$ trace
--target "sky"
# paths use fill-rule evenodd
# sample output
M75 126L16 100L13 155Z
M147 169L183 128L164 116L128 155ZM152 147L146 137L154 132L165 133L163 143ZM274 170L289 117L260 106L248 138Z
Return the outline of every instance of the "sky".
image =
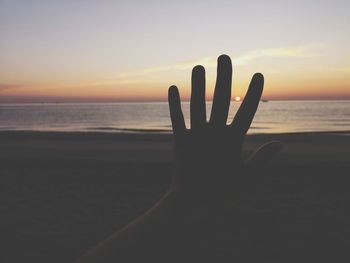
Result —
M239 96L243 98L252 75L257 71L265 75L264 99L350 99L350 1L331 0L257 1L233 0L199 1L183 0L173 1L161 0L135 1L45 0L0 0L0 103L17 102L120 101L166 101L168 86L176 84L184 100L190 97L191 69L199 63L206 68L207 98L211 100L216 74L216 58L224 53L231 57L233 65L233 98Z

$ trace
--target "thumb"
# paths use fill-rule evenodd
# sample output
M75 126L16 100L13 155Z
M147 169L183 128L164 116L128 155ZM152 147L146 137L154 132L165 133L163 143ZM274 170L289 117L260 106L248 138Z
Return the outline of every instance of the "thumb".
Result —
M270 161L271 161L274 156L282 150L283 146L282 142L277 141L273 141L265 144L260 147L255 153L250 156L246 162L246 165L250 167L260 167L265 165Z

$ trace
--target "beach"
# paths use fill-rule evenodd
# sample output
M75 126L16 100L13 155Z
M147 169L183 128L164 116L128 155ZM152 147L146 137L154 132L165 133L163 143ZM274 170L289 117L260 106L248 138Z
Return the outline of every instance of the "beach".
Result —
M150 208L168 188L170 182L172 153L172 135L168 133L47 132L25 131L0 131L0 178L1 182L0 221L1 262L69 262ZM247 136L244 146L244 156L248 156L254 149L266 142L280 140L284 146L282 152L266 167L246 180L242 189L225 216L229 231L220 234L221 238L220 256L238 262L300 262L321 260L331 262L348 262L350 258L349 250L350 244L350 132L314 132L308 133L255 134Z
M305 263L350 263L350 0L314 1L82 1L0 0L0 263Z

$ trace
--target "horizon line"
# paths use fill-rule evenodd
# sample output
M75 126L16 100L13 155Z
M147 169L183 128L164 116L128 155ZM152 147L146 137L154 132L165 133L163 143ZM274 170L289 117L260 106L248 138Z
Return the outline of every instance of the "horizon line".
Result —
M77 103L165 103L169 102L165 99L153 100L113 100L94 100L71 98L73 99L66 98L62 101L63 100L59 100L55 101L53 97L52 99L46 100L32 100L28 101L24 99L25 100L8 100L8 101L0 99L0 105L13 104L54 104ZM269 98L263 98L260 100L261 102L280 101L346 101L350 100L350 96L346 97L324 98L319 97L313 98L275 98L277 99ZM190 99L185 98L180 102L186 103L190 102ZM242 102L244 99L237 101L233 98L229 101L234 102ZM211 103L212 99L208 100L205 101Z

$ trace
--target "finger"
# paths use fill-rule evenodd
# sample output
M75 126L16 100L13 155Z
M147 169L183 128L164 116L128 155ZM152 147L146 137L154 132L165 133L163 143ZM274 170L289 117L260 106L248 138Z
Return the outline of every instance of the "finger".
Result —
M197 66L193 68L192 75L192 80L191 101L190 105L191 117L191 128L197 130L195 129L199 129L205 125L206 121L206 117L205 94L205 70L203 66Z
M217 77L215 89L212 108L210 120L210 123L215 126L222 126L226 124L229 108L231 96L232 71L232 65L230 57L226 55L222 55L218 58Z
M277 141L273 141L263 145L246 161L246 165L252 167L260 167L265 165L270 161L271 161L274 156L282 150L283 146L281 142Z
M255 114L262 94L264 82L264 76L260 73L256 73L253 77L250 83L248 90L244 99L231 125L231 127L235 129L239 133L245 135L248 130L251 124Z
M183 115L181 108L181 104L180 99L178 88L175 86L171 86L169 89L168 94L168 98L170 113L171 120L174 134L176 136L185 132L186 128Z

